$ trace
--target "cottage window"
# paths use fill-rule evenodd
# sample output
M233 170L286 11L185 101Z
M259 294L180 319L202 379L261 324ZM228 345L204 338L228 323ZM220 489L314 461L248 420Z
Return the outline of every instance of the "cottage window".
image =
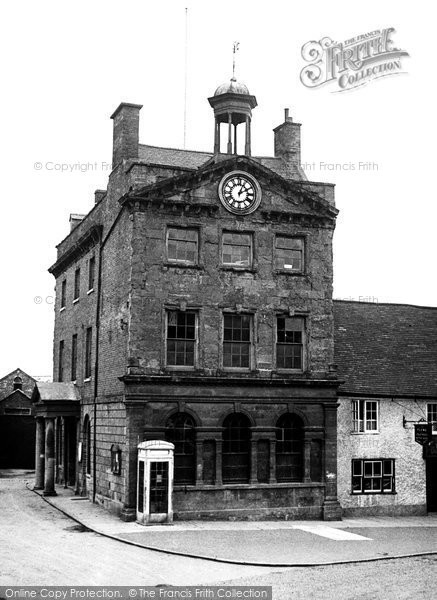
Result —
M428 404L427 405L427 419L429 423L432 423L432 433L433 435L437 435L437 403L430 403Z
M352 400L352 410L353 432L356 433L361 433L378 432L378 401L362 400Z
M364 459L352 459L352 494L374 494L395 493L395 463L394 459L374 459L370 460Z

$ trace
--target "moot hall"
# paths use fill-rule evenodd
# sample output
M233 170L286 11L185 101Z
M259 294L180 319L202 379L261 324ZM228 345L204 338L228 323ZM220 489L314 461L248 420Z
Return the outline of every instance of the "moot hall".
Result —
M308 181L301 167L300 127L285 110L285 120L274 129L274 157L251 156L252 116L258 100L234 77L208 98L216 124L211 152L162 148L139 143L140 105L123 103L113 112L113 159L107 189L95 191L95 204L87 215L70 215L71 233L57 245L57 259L50 270L56 280L54 351L54 383L37 383L33 396L36 415L36 487L54 495L56 484L68 486L129 520L147 522L200 518L266 518L339 519L343 510L414 514L429 510L435 500L436 459L431 434L426 449L415 442L411 423L423 416L437 421L436 349L437 309L339 302L332 300L333 276L332 244L337 214L333 184ZM426 373L409 378L410 364L389 354L409 345L413 331L416 360L427 365ZM400 343L377 344L379 330ZM372 353L365 353L365 343L372 345Z

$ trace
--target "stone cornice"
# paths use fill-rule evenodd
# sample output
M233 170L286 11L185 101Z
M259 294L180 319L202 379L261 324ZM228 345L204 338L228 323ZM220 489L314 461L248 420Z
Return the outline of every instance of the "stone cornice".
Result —
M182 376L174 374L168 375L126 375L118 378L127 385L136 385L141 384L178 386L182 385L191 386L230 386L234 387L238 386L245 387L251 386L256 387L303 387L307 388L322 387L336 388L343 382L336 379L271 378L255 377L238 377L232 376L226 377L220 376L216 377L198 376Z
M72 263L94 246L100 242L102 238L102 225L94 225L89 229L64 253L58 259L49 269L50 273L57 277Z

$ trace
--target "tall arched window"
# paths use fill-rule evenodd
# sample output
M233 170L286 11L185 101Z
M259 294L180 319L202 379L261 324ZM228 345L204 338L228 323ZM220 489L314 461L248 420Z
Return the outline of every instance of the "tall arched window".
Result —
M250 474L250 421L245 415L238 413L227 416L223 424L224 429L223 434L222 465L222 475L223 483L248 483Z
M174 484L185 484L194 485L195 481L195 468L196 464L195 457L195 424L194 420L189 414L183 413L176 413L169 418L166 425L166 440L174 444L175 448L174 453Z
M82 464L84 465L85 473L87 474L91 474L91 427L90 420L87 414L84 419L83 428L83 453Z
M302 481L303 469L303 426L302 421L298 416L291 414L284 414L279 419L276 426L276 478L278 482L283 482Z

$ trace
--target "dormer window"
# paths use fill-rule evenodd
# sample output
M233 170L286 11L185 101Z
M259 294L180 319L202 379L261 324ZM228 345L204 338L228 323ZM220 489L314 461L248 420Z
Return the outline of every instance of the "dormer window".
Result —
M13 381L13 389L16 390L22 390L22 379L20 376L16 376Z

